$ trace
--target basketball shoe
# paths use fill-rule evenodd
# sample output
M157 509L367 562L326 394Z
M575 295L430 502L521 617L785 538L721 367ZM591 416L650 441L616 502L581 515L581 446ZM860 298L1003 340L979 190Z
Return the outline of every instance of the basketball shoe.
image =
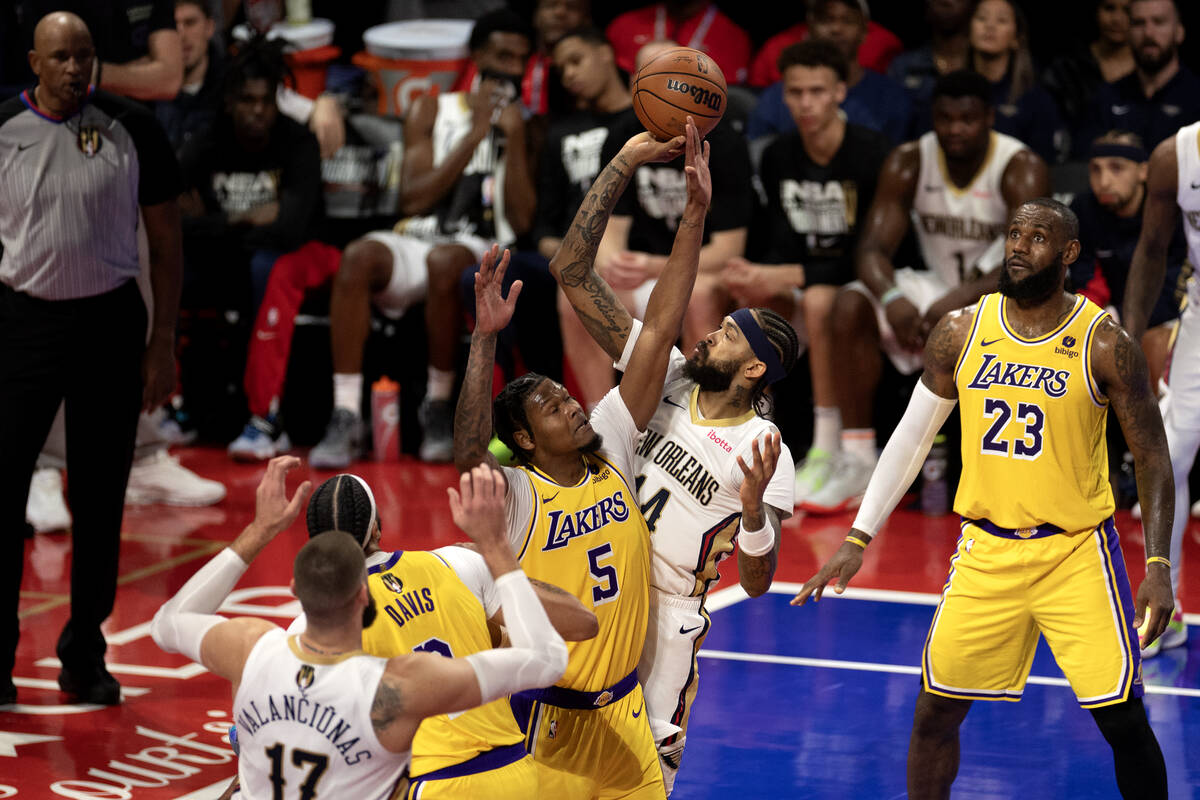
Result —
M72 523L72 517L65 503L61 470L54 468L42 468L35 471L32 477L26 510L26 520L37 533L42 533L68 530Z
M794 480L794 501L797 506L801 505L806 501L827 482L832 473L836 454L813 447L808 450L805 458L796 469Z
M875 467L875 463L868 463L849 453L843 452L836 455L828 478L823 485L797 506L808 512L818 514L833 514L858 508Z
M226 487L220 482L203 478L180 464L178 458L169 455L164 448L134 462L130 471L125 500L129 504L162 504L176 506L209 506L221 501L226 496Z

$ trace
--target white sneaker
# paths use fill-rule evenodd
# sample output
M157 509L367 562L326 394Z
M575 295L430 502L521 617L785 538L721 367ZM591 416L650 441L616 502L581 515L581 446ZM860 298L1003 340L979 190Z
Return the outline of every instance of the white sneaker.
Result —
M55 468L43 468L35 471L32 477L26 511L26 521L39 533L68 530L72 523L72 517L65 503L61 471Z
M805 511L818 514L833 514L858 508L875 467L875 463L865 463L855 456L842 452L835 457L829 477L821 487L799 505Z
M809 449L805 458L796 469L794 481L794 505L801 505L826 483L832 472L836 454L813 447Z
M1191 517L1200 517L1200 500L1197 500L1191 507L1190 512Z
M126 494L126 503L135 505L156 503L177 506L207 506L217 503L226 496L226 487L219 482L202 478L181 465L177 458L171 456L163 449L133 464L130 474Z

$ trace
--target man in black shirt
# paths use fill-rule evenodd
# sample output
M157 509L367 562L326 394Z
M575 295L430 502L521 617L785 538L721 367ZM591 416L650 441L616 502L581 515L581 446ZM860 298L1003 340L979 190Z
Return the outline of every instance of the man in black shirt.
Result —
M1076 196L1070 206L1079 218L1081 250L1079 257L1069 270L1070 286L1101 305L1122 309L1125 299L1128 272L1142 227L1149 156L1139 136L1126 131L1112 131L1097 139L1091 146L1089 165L1090 191ZM1171 322L1179 317L1188 275L1183 269L1187 256L1187 246L1181 221L1177 221L1166 255L1166 277L1141 340L1150 369L1152 387L1156 386L1163 371L1171 339Z
M780 56L784 99L799 131L776 140L764 152L759 172L767 203L769 245L762 265L734 258L722 276L722 284L737 306L770 306L792 320L793 327L807 334L815 411L813 446L797 470L796 499L799 503L826 480L839 445L840 417L837 404L831 313L838 288L855 278L853 255L857 241L859 221L872 201L878 174L890 148L888 138L876 131L846 122L837 110L846 92L847 63L844 53L827 41L812 39L788 47Z
M1139 135L1149 150L1173 134L1178 128L1200 119L1200 77L1179 62L1179 49L1184 40L1184 29L1174 0L1133 0L1130 5L1130 42L1136 67L1133 73L1111 84L1102 85L1095 95L1088 121L1075 140L1076 155L1084 157L1095 138L1112 129L1128 130Z
M38 86L0 104L0 241L5 252L0 263L0 538L0 585L4 591L0 617L0 705L16 700L12 676L19 632L17 612L24 557L22 533L27 495L35 463L60 403L65 400L70 504L74 512L70 618L59 639L60 687L75 699L102 704L119 703L119 686L103 665L106 643L99 626L112 610L115 597L124 496L132 460L139 408L157 408L175 384L174 345L180 269L179 170L161 127L143 107L88 85L95 51L85 24L73 14L57 11L36 26L31 65L38 77ZM146 228L154 312L147 344L147 312L135 281L139 273L138 224Z

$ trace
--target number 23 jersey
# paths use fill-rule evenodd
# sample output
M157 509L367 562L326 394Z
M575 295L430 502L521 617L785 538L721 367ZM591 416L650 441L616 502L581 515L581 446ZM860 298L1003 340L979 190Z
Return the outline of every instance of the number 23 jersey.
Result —
M1070 532L1093 528L1113 513L1115 506L1109 483L1105 427L1108 403L1091 371L1090 357L1096 329L1107 313L1080 295L1065 320L1049 333L1031 340L1021 337L1006 323L1006 297L990 293L979 300L971 332L955 370L961 417L963 470L953 509L968 519L987 519L997 526L1020 530L1048 523Z

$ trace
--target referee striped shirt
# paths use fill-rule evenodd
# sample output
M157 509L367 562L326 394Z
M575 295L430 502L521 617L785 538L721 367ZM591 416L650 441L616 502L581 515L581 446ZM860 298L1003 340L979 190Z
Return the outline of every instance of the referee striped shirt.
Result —
M16 291L47 300L64 300L100 295L139 275L137 232L140 206L151 206L176 198L182 189L181 173L169 142L153 115L136 103L101 90L91 89L81 108L69 118L58 118L35 106L32 89L0 104L0 242L3 246L0 281Z

